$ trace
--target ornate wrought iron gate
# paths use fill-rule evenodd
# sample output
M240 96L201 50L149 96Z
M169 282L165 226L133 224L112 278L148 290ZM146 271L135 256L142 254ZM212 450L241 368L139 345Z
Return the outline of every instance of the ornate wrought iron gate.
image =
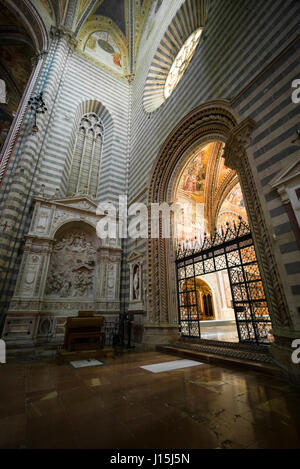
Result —
M234 224L231 228L228 223L226 231L217 232L211 237L205 236L203 241L197 239L180 247L177 253L176 267L177 275L179 318L182 336L191 337L201 337L201 326L199 304L199 298L197 292L197 279L206 274L226 270L229 278L239 339L241 343L268 344L273 340L270 331L272 325L260 272L250 229L247 224L240 220L239 227Z

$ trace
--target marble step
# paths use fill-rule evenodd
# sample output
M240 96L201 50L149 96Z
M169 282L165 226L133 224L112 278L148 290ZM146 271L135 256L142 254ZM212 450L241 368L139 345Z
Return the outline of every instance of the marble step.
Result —
M263 372L268 374L280 376L281 375L281 371L276 365L271 356L264 351L261 355L256 351L254 352L247 350L232 349L232 348L222 346L218 347L214 345L190 344L177 343L172 345L161 345L156 347L158 351L190 359L202 361L206 363L219 363L223 365L237 366Z

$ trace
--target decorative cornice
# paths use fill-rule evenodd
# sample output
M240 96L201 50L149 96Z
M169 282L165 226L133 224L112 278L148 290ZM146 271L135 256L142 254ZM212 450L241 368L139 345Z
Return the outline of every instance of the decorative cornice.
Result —
M290 164L281 171L279 175L277 174L270 184L272 188L276 188L277 189L287 184L295 179L300 177L300 156L295 156L297 157L293 160L291 164Z

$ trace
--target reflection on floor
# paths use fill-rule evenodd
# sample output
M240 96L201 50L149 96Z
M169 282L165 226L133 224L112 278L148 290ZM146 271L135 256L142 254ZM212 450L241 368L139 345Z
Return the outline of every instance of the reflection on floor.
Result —
M199 366L204 365L200 362L191 360L176 360L172 362L170 362L170 361L152 365L142 366L141 368L153 373L160 373L174 370L178 369L189 368L195 366Z
M81 368L76 369L66 365L59 366L50 358L37 361L14 361L0 367L0 448L117 448L121 449L148 448L164 449L205 448L300 448L300 413L299 390L285 383L260 373L204 364L200 366L154 374L142 369L141 366L175 360L179 358L155 352L141 353L133 352L114 359L108 359L104 366Z
M224 325L209 327L203 326L200 322L201 330L201 337L202 339L222 341L229 342L239 342L238 336L237 329L236 325Z

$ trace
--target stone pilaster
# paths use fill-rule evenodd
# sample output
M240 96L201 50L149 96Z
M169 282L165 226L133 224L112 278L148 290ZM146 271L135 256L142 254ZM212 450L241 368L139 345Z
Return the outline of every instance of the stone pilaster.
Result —
M226 144L224 154L226 165L235 170L238 174L249 216L249 221L253 235L258 260L268 299L271 317L274 325L281 327L291 327L291 321L289 312L275 258L270 233L266 223L258 193L256 183L247 153L251 142L251 135L254 124L254 120L247 119L238 125L230 135Z

